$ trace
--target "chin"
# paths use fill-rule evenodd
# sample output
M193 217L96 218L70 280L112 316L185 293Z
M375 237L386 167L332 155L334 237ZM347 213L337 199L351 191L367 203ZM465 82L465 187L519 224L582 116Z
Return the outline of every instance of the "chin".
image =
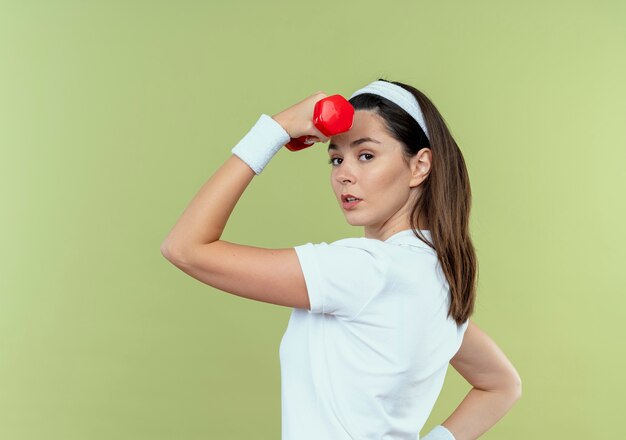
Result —
M364 224L363 222L358 220L359 219L351 219L350 216L346 215L346 222L352 226L364 226Z

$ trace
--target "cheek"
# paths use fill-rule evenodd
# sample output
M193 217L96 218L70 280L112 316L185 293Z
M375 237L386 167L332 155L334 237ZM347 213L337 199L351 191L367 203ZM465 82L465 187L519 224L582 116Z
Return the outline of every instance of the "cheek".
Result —
M381 193L385 193L389 191L393 191L395 186L397 186L400 180L399 178L398 170L390 168L380 168L369 173L367 177L368 187Z
M367 187L379 197L394 205L405 200L409 192L406 170L392 167L378 170L367 177Z

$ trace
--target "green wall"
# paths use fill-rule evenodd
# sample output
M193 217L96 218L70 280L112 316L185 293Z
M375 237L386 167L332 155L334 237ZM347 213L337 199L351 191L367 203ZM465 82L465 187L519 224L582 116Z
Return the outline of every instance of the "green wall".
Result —
M292 310L220 292L184 274L162 257L159 246L193 196L262 113L274 114L318 90L346 95L379 77L410 83L426 93L443 114L466 158L473 190L471 230L479 258L479 291L474 321L494 339L517 368L523 380L523 397L482 439L624 438L626 431L622 424L625 354L623 335L626 190L626 5L618 1L436 2L414 1L379 2L322 0L313 2L0 1L0 228L0 438L13 440L208 439L280 439L280 378L278 346ZM280 151L240 198L222 239L274 249L362 235L362 229L348 225L332 194L324 143L302 152ZM450 367L444 389L422 433L444 420L469 391L470 385Z

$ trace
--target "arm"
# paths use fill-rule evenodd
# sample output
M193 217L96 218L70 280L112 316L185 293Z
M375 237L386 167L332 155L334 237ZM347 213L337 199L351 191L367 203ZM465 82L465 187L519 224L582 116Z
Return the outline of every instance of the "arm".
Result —
M326 141L324 134L314 127L311 116L316 102L325 96L322 92L318 92L273 117L263 114L242 140L231 150L233 154L203 186L193 199L161 246L163 256L184 272L204 283L223 291L249 299L285 306L310 309L310 301L301 266L294 248L278 249L269 249L232 243L220 239L226 223L236 203L254 176L260 174L271 158L294 136L299 137L303 135Z
M509 360L490 337L470 321L461 346L459 350L449 362L473 387L458 407L442 424L449 431L453 434L456 440L474 440L484 433L504 416L521 396L521 378Z
M314 127L311 121L315 103L326 95L321 91L311 96L278 114L257 123L233 150L233 154L227 160L210 178L191 201L161 246L161 251L166 258L175 255L180 256L192 249L196 249L200 246L215 243L219 241L228 220L237 202L255 175L259 174L274 154L280 150L290 137L298 137L302 135L309 135L325 141L326 137ZM279 132L276 128L276 122L281 127ZM274 123L267 122L273 119Z
M212 243L220 239L228 219L239 199L255 175L253 170L237 156L231 155L227 160L208 180L192 200L161 246L162 253L166 255L188 249L197 245Z

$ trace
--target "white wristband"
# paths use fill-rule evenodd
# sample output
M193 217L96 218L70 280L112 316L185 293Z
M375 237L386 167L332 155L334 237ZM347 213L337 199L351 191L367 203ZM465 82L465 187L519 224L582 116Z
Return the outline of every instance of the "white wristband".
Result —
M274 155L285 145L291 140L290 136L286 130L275 120L270 116L266 114L262 114L256 123L242 139L233 147L231 151L248 165L257 175L261 173L264 168Z
M425 436L420 439L422 440L456 440L452 433L442 425L437 425Z

